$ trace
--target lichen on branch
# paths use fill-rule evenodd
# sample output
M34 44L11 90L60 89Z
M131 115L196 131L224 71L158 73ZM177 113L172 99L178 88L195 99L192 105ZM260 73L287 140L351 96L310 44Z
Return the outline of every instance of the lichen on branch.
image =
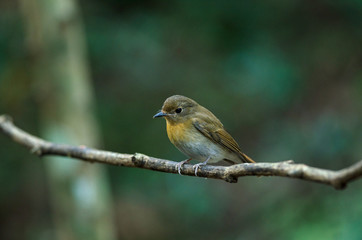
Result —
M10 117L6 115L0 115L0 130L15 142L28 148L30 152L39 156L51 155L68 157L81 160L92 163L94 162L119 166L140 168L169 173L178 173L177 168L177 162L148 156L140 153L130 154L118 153L90 148L82 146L76 146L53 143L34 136L22 130L14 125ZM321 183L332 186L336 189L344 189L348 183L361 177L362 175L362 160L346 168L336 171L329 170L312 167L304 164L295 164L292 160L273 163L246 163L229 166L214 166L208 165L200 167L197 176L198 177L220 179L232 183L237 182L239 177L248 176L275 176L301 179L308 181ZM195 176L193 167L189 164L184 164L182 170L182 175Z

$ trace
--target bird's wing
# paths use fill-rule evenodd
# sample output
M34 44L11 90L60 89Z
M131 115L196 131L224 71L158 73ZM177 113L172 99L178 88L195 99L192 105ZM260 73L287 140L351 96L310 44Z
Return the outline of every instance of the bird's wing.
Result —
M226 148L230 151L236 153L240 159L244 162L249 162L254 163L254 161L246 155L245 154L241 152L239 145L237 143L229 133L224 129L222 128L223 127L214 129L213 125L210 123L194 120L193 122L193 126L206 137L213 141L214 142Z

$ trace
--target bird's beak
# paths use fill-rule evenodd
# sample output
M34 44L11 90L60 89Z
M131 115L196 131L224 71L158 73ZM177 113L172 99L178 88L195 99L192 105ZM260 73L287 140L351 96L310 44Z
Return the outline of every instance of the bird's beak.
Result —
M167 114L161 111L159 112L152 117L155 118L167 116Z

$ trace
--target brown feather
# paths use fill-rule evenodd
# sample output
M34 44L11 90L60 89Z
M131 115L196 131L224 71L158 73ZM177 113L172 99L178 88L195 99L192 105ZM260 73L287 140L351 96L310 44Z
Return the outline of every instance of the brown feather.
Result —
M201 121L194 120L193 123L194 127L205 136L214 142L226 148L230 151L235 153L243 162L255 163L252 159L245 154L241 152L241 150L238 144L237 143L227 131L223 128L216 128L215 130L215 126L211 124L207 124L206 122L202 123L199 122Z

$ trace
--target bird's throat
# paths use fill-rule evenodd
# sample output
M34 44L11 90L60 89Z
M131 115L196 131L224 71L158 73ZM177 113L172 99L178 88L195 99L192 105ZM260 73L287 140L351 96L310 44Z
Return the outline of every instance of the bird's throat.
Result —
M176 145L181 142L188 141L188 137L189 133L188 128L189 130L191 126L193 129L192 123L191 121L179 123L171 121L170 121L166 119L167 127L167 134L171 142Z

